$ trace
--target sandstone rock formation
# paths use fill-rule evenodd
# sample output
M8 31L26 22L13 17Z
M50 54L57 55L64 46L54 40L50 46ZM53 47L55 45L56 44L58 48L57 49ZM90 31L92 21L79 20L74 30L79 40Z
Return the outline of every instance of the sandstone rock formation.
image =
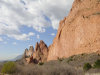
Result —
M48 52L48 48L46 44L41 40L39 44L37 41L35 48L35 52L33 54L33 58L40 62L46 62L47 60Z
M29 63L33 62L33 54L34 50L33 46L30 46L29 50L27 49L25 49L24 56L23 58L26 59L27 62Z
M25 49L25 53L24 53L26 57L28 57L32 56L32 55L34 51L34 50L33 46L30 46L29 50L27 49Z
M28 63L32 63L31 62L35 63L42 62L46 62L47 60L48 52L48 48L46 44L41 40L39 44L37 41L35 48L35 51L33 47L34 46L30 46L29 50L27 49L25 49L24 56L24 57Z
M52 45L49 48L48 61L50 60L54 60L58 58L58 57L62 58L63 57L67 57L77 54L86 53L90 53L100 51L100 0L75 0L68 16L64 18L65 19L61 21L59 27L57 34L54 40Z

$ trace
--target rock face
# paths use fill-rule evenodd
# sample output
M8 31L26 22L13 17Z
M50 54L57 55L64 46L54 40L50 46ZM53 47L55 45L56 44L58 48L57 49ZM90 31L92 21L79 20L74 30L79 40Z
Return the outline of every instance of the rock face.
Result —
M33 46L30 46L29 50L27 49L25 49L24 55L24 59L29 63L33 62L33 54L34 50Z
M35 48L35 51L33 47L34 46L30 46L29 50L27 49L25 49L24 56L25 60L26 58L27 63L33 63L31 62L35 63L42 62L46 62L47 60L48 52L48 48L46 44L41 40L39 44L37 41Z
M32 56L32 55L34 51L34 50L33 46L30 46L29 50L27 49L25 49L25 54L27 57Z
M33 54L33 58L40 62L46 62L47 60L48 52L48 48L46 44L41 40L39 44L37 41L35 48L35 52Z
M84 53L87 53L98 52L96 51L100 52L100 0L75 0L68 16L64 18L65 19L61 21L59 27L57 34L54 40L52 45L50 45L49 49L48 60L47 58L48 62L50 60L54 60L58 58L58 57L62 58L63 57L68 57L72 55Z

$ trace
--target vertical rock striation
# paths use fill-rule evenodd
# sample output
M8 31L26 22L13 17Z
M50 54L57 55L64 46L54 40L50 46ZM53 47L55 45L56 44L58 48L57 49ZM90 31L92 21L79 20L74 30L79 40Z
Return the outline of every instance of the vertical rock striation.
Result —
M25 49L24 56L27 62L29 63L34 62L32 63L45 62L47 61L48 52L48 48L46 44L41 40L40 43L37 42L34 50L33 46L30 46L29 50L27 49Z
M41 40L39 44L37 41L35 48L35 52L33 54L33 59L34 57L37 61L42 62L46 62L47 60L48 52L48 48L46 44Z
M68 16L64 18L65 19L61 21L59 27L57 34L54 40L52 45L49 46L49 50L48 59L47 58L48 62L50 60L54 60L58 58L58 57L62 58L63 57L67 57L77 54L86 53L90 53L100 51L100 0L75 0Z

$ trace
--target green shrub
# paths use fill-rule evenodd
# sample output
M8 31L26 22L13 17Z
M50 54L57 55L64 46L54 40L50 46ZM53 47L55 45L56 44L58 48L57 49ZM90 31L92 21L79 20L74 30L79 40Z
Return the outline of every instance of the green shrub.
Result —
M15 73L16 69L16 66L14 62L8 62L4 64L2 69L1 72L4 73L10 74Z
M97 60L94 64L94 66L92 67L96 68L100 68L100 60Z
M97 55L100 56L100 54Z
M58 58L59 61L63 61L65 59L63 58Z
M42 62L37 63L40 65L41 65L45 64Z
M70 61L73 61L73 58L71 57L67 60L68 64Z
M84 68L83 66L84 71L86 71L92 68L91 64L89 63L84 64Z
M83 53L80 55L83 56L87 54Z

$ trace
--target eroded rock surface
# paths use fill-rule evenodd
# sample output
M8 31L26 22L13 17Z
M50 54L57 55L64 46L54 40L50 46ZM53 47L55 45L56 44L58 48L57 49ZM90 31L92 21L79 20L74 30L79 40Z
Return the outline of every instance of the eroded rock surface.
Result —
M68 16L64 18L65 19L61 21L59 27L57 34L54 40L52 45L49 48L48 61L50 60L54 60L58 58L58 57L62 58L63 57L67 57L78 54L85 53L90 53L100 51L100 0L75 0Z
M24 57L28 63L33 63L31 62L35 63L42 62L46 62L47 60L48 52L48 48L46 44L41 40L40 43L37 42L34 50L33 46L30 46L29 50L27 49L25 49Z
M35 48L35 52L33 54L33 58L40 62L46 62L47 60L48 52L48 48L46 44L41 40L39 44L37 41Z

